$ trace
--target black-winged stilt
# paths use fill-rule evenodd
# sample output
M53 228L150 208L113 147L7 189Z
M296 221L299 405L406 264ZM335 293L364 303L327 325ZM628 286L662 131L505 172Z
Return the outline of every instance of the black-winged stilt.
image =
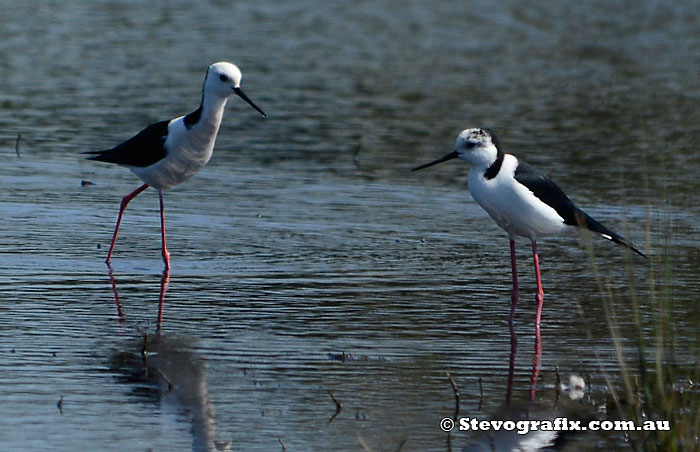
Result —
M151 124L132 138L108 150L84 152L87 154L95 154L89 159L126 166L145 183L123 198L106 262L109 267L123 213L129 202L135 197L150 186L158 190L160 202L162 249L162 255L166 270L170 268L169 254L166 245L163 199L163 191L186 180L206 165L211 156L227 100L230 95L235 94L239 96L265 117L264 112L248 98L240 88L242 74L238 67L228 62L219 62L209 66L203 85L202 101L199 107L191 113L172 119Z
M578 208L551 179L541 172L510 154L504 154L495 135L489 129L471 128L461 132L456 141L454 151L439 159L413 169L418 170L455 158L460 158L470 164L468 183L469 190L475 200L509 236L513 286L511 310L509 322L512 328L514 313L518 298L518 287L515 248L515 236L522 236L531 240L537 286L535 323L537 339L539 337L543 295L536 241L538 237L556 234L573 227L580 227L596 233L608 240L628 248L642 256L647 257L621 236L610 230ZM541 353L541 343L536 340L536 359Z

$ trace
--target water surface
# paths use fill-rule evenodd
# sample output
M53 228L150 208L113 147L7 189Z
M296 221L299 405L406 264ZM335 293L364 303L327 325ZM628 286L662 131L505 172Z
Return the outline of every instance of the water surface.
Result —
M138 2L45 2L38 6L4 2L1 33L0 228L0 443L9 450L209 450L214 447L246 450L340 450L432 450L459 450L475 438L465 432L443 433L437 423L454 412L454 396L445 372L450 372L461 390L461 416L496 417L504 402L508 378L510 280L507 238L467 195L466 165L456 161L413 174L410 168L449 152L460 129L473 126L492 126L505 148L547 172L588 212L648 252L651 265L602 240L593 240L595 258L591 260L578 234L540 241L545 293L542 373L535 404L547 410L555 406L554 373L584 375L594 388L590 398L598 404L607 400L604 371L615 379L617 366L592 263L623 304L633 291L646 303L650 268L665 250L673 256L671 276L681 354L696 360L697 321L699 209L697 205L699 57L697 4L598 2L539 5L535 2L386 2L345 3L199 2L145 6ZM230 100L212 161L199 175L165 194L172 265L159 335L156 328L162 279L157 196L148 190L128 206L114 258L112 280L104 262L120 199L140 182L125 169L84 161L77 152L110 147L151 123L196 109L206 65L219 60L232 60L243 69L245 92L270 115L265 120L237 98ZM528 401L533 346L534 279L528 241L518 241L522 292L515 323L518 341L513 390L514 404ZM574 436L567 445L571 450L625 450L621 433ZM634 353L631 319L622 312L619 318ZM337 413L329 390L344 407ZM650 332L655 320L642 311ZM597 409L590 401L580 411Z

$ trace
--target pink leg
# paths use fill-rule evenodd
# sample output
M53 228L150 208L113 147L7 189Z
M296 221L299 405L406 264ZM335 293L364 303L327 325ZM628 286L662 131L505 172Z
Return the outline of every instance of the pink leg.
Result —
M166 293L168 288L169 280L169 271L166 267L163 274L160 285L160 291L159 304L157 324L157 329L160 334L161 331L163 316L163 311Z
M536 302L536 317L535 321L536 325L536 331L539 332L540 326L541 315L543 306L543 290L541 280L539 264L536 241L532 240L532 245L537 287ZM541 354L541 346L539 350Z
M144 184L131 193L125 196L122 200L118 217L113 236L108 254L106 261L107 266L111 267L110 263L112 255L116 242L117 236L124 211L130 201L139 194L150 186L148 184Z
M509 320L509 326L511 345L511 350L509 360L509 367L508 382L506 394L506 404L509 405L511 401L512 389L514 374L514 362L517 351L517 341L514 329L514 315L518 299L518 295L519 291L518 287L516 263L515 244L515 240L511 237L510 242L511 262L512 270L513 288L511 298L511 308Z
M109 277L117 311L118 319L119 322L122 323L126 320L120 301L115 280L113 276L112 270L110 266L109 271Z
M532 385L531 390L531 400L534 399L536 384L539 370L542 351L540 324L543 305L543 290L541 280L536 241L532 240L532 245L537 287L536 302L535 333L535 354L533 362L533 372L531 380Z
M516 261L515 246L515 242L514 238L510 238L511 267L512 265L512 281L511 308L509 320L509 325L513 326L514 319L514 315L519 296L519 291L517 274Z
M166 243L165 224L164 208L163 197L163 192L159 190L160 208L161 225L162 245L162 255L165 266L165 270L168 271L170 268L170 255L167 249Z

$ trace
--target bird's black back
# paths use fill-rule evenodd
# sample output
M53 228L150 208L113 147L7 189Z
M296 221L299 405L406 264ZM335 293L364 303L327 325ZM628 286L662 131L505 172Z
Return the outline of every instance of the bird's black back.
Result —
M94 154L88 159L122 165L142 167L149 166L165 158L167 152L164 145L168 132L168 125L170 121L168 120L151 124L136 135L122 143L110 149L101 151L93 151L85 152L85 154Z
M514 175L516 181L528 188L536 197L549 206L554 208L567 225L575 226L579 225L576 219L575 214L578 209L554 181L545 174L523 161L519 159Z
M545 174L523 161L519 160L514 176L517 181L528 188L535 196L554 209L567 225L579 227L592 231L615 243L628 248L640 255L646 257L642 252L637 249L629 242L621 236L612 231L577 207L566 195L556 183Z

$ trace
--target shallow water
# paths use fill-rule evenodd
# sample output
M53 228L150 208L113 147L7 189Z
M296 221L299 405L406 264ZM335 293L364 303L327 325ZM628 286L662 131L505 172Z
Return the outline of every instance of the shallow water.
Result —
M552 175L580 206L648 252L654 264L665 249L673 256L671 277L682 351L697 337L698 237L697 177L699 58L697 4L663 6L652 1L611 6L602 2L540 6L534 2L443 2L438 5L388 1L345 4L195 2L145 7L139 2L46 2L40 6L4 2L1 38L0 233L0 444L8 450L211 450L215 443L237 450L325 450L398 450L456 450L476 439L466 432L442 433L437 422L454 413L454 394L445 373L450 371L461 392L461 416L495 417L505 401L508 376L510 281L507 238L472 201L465 188L467 166L455 161L413 174L408 169L449 152L460 129L486 124L498 131L502 146ZM573 235L540 241L545 296L542 369L536 404L546 410L554 407L554 371L587 376L598 404L606 399L603 369L614 377L617 366L592 262L623 303L636 290L644 307L650 265L601 240L593 240L595 259L589 260L583 238ZM266 120L236 98L229 103L212 161L198 176L165 194L172 271L166 288L162 287L157 196L150 190L134 200L126 212L110 275L104 261L121 197L140 183L126 170L83 160L76 152L110 147L149 123L196 109L205 67L216 60L231 60L242 66L245 92L270 115ZM534 280L528 243L519 241L521 300L516 317L515 403L527 402L532 361ZM621 433L574 436L567 445L571 450L626 449ZM630 319L621 312L619 320L634 345ZM159 296L167 288L159 335ZM335 418L336 408L328 390L343 404Z

